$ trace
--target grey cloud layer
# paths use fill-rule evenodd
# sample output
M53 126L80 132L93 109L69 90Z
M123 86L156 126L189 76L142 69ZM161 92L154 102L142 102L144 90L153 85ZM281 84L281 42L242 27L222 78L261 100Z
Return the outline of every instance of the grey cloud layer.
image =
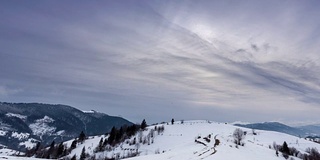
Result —
M145 118L155 122L166 120L172 117L183 119L210 119L220 121L232 121L236 120L251 121L276 120L290 121L317 120L320 93L319 76L318 72L320 68L317 51L319 42L318 33L315 29L319 25L318 21L311 22L303 19L307 16L312 16L316 10L309 4L298 5L299 1L285 2L268 1L264 2L249 1L243 4L236 1L217 2L209 1L201 1L195 4L191 1L177 2L149 1L143 2L119 1L64 3L57 1L52 2L34 1L19 6L12 1L3 2L0 29L0 76L0 95L2 101L27 102L31 101L69 104L84 109L96 109L110 114L121 115L135 121ZM289 42L290 34L295 31L294 42ZM201 25L202 30L195 29L194 25ZM291 45L304 41L299 47ZM302 20L305 23L301 26L296 25ZM304 58L302 51L308 52ZM213 31L204 31L203 27ZM308 29L301 29L307 25ZM270 18L279 15L279 18ZM294 50L294 52L282 53Z

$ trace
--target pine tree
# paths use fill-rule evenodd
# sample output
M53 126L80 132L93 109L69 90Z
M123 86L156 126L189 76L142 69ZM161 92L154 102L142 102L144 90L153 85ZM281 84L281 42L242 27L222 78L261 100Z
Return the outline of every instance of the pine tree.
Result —
M79 138L78 138L80 142L83 142L86 138L86 136L83 131L82 131L79 136Z
M49 159L51 158L55 150L55 141L52 141L52 144L51 142L50 147L47 153L47 154L46 158Z
M41 148L39 147L41 147L41 143L39 142L37 142L36 146L32 149L31 149L28 154L28 151L26 151L26 155L29 156L33 156L34 155L39 156L36 154L38 154Z
M66 147L65 146L62 154L62 156L66 156L68 153L68 151Z
M72 160L76 160L76 155L75 155L70 159Z
M50 143L50 148L54 148L55 144L55 141L52 141L51 145Z
M120 141L123 136L124 132L123 133L123 128L121 127L119 131L117 133L115 139L116 143L120 142Z
M71 150L75 149L77 144L77 140L75 139L76 140L72 141L72 143L70 147L70 151Z
M285 140L281 148L281 152L285 155L284 156L290 155L290 149L289 149L287 144Z
M128 127L127 131L126 132L127 136L131 137L132 136L136 133L137 129L138 131L137 125L133 124L132 126Z
M144 118L141 124L141 127L140 127L143 131L147 126L147 124Z
M60 157L64 156L63 153L65 149L65 145L64 147L63 142L61 142L58 147L56 155L56 157Z
M103 143L103 138L101 138L98 145L96 150L99 151L103 151L103 145L104 141Z
M39 142L38 141L35 148L35 152L36 152L40 149L41 143Z
M111 131L108 138L108 144L112 144L115 140L117 131L115 127L114 126L111 130Z
M84 146L81 153L80 158L80 160L85 160L86 156L85 150L85 146Z
M108 139L105 139L103 143L103 147L107 146L108 142Z

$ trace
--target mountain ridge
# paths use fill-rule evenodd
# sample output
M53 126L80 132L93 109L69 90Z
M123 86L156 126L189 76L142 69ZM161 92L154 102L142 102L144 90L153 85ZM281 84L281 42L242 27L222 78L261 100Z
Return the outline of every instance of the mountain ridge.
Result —
M16 103L0 102L0 129L4 134L0 134L0 143L14 149L24 149L21 144L27 141L31 138L35 140L34 147L37 141L47 144L54 140L58 142L64 141L78 136L81 131L88 135L106 134L113 126L118 127L125 125L130 125L133 123L121 117L111 116L100 112L90 113L86 113L80 110L67 105L57 104L31 103ZM16 134L23 134L28 136L21 138L10 138Z
M299 137L315 136L319 136L320 134L320 126L316 125L309 125L296 127L292 127L279 122L262 122L260 123L248 123L244 124L236 123L233 125L237 126L254 129L264 130L271 131L275 131L288 134Z

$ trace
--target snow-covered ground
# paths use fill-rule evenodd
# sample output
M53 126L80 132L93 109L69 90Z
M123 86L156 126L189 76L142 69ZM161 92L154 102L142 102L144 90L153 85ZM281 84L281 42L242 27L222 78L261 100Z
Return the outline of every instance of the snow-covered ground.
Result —
M33 138L29 138L31 139L27 139L26 141L22 142L19 143L20 146L25 146L25 148L30 149L31 149L37 145L35 144L39 141Z
M241 128L241 129L247 132L244 141L245 145L236 147L236 146L233 142L233 133L236 128L239 128L231 125L219 123L208 123L204 121L191 121L189 122L184 122L184 124L166 125L164 135L156 138L156 143L149 146L141 146L141 155L143 156L131 158L132 160L159 159L177 159L175 160L184 159L211 159L220 160L243 159L251 159L268 160L285 159L281 156L277 157L274 150L269 148L270 145L272 149L273 142L282 145L285 140L288 143L289 147L294 147L303 153L309 147L314 147L320 150L320 145L300 138L281 133L257 130L257 135L253 135L251 129ZM211 134L211 143L205 143L207 146L195 143L194 140L196 136L204 137ZM213 137L215 136L221 142L218 146L214 147ZM155 149L160 149L160 151L165 153L158 154L154 154Z
M24 133L12 132L11 137L15 138L20 140L29 138L30 134L28 133Z
M7 131L11 129L11 125L9 125L5 123L0 120L0 130L4 130Z
M48 116L44 116L44 118L40 119L38 119L33 123L29 125L29 126L32 131L34 135L36 135L40 136L45 134L49 134L49 135L54 133L56 129L56 127L49 126L50 123L54 122L54 118L53 120L52 118Z
M16 117L21 119L22 120L26 120L27 118L27 116L19 114L9 113L7 113L6 116L11 117Z
M25 157L21 157L7 156L1 156L0 154L0 160L4 159L5 160L43 160L45 159L33 158Z
M124 158L136 153L140 153L137 157L127 158L131 160L164 160L168 159L173 160L198 160L202 159L229 160L237 159L242 160L284 160L284 157L280 154L276 157L276 152L273 148L274 143L281 145L286 141L289 147L294 147L303 154L307 148L315 148L320 151L320 144L308 141L302 138L297 137L281 133L270 131L255 130L255 135L251 129L234 126L230 124L213 122L201 120L194 121L184 121L184 123L176 122L174 124L168 123L156 125L157 127L164 126L164 131L159 133L155 130L153 138L148 139L148 135L155 126L150 126L142 132L139 132L128 140L107 151L95 153L95 150L98 145L101 138L104 140L109 136L101 135L88 137L83 143L78 143L76 148L72 150L68 157L76 155L79 160L83 147L89 155L95 155L96 159L103 159L105 156L109 158L118 156L120 158ZM236 146L234 142L233 133L238 127L247 133L243 140L244 146ZM5 159L26 159L22 158L8 157L9 154L0 154ZM71 140L64 143L66 147L70 147L73 140ZM148 140L145 144L139 143L141 136L143 140ZM214 146L216 138L220 141L220 145ZM130 145L134 138L136 139L136 145ZM290 158L297 160L300 158L294 157ZM28 160L37 160L31 158ZM203 139L207 136L207 140Z
M7 133L7 131L0 130L0 136L5 136Z
M1 157L9 157L7 156L15 157L12 155L25 155L23 154L25 153L21 152L15 150L9 149L5 146L4 145L0 145L1 149L0 148L0 159L4 159L2 158Z
M148 144L129 145L126 141L110 151L95 153L97 160L106 156L110 158L117 155L121 158L136 152L138 148L139 157L128 158L131 160L163 160L168 159L172 160L199 159L232 160L230 159L244 159L275 160L284 159L280 152L279 157L276 156L276 152L273 148L273 143L281 145L286 141L289 147L294 147L302 153L305 153L306 148L316 148L320 151L320 144L314 143L301 138L281 133L269 131L255 130L257 135L253 134L251 129L243 128L224 123L220 123L198 120L200 121L184 121L184 123L177 122L173 125L170 124L172 123L157 125L158 127L163 125L165 127L164 132L158 135L156 132L152 143ZM77 148L73 150L69 156L77 155L78 159L84 146L88 154L92 155L101 138L106 139L106 135L90 137L83 143L78 145ZM234 143L233 133L236 128L240 128L247 133L243 141L246 145L237 147ZM143 133L143 137L147 137L147 134L156 126L149 126ZM214 147L215 138L219 139L220 143L218 146ZM128 142L136 138L137 142L139 141L139 132L136 136L132 137ZM207 142L202 138L209 137L210 134L210 142ZM69 141L65 143L69 148L72 142L73 141ZM196 138L200 143L195 142ZM292 159L298 159L300 158L294 157Z

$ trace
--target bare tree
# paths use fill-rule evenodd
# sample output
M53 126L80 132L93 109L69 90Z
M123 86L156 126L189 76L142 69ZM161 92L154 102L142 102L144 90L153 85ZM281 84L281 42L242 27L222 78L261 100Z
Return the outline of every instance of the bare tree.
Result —
M254 131L256 130L252 128L252 133L253 135L257 135L258 134Z
M149 133L152 139L154 136L154 131L156 130L152 129L151 129Z
M150 131L147 136L147 144L150 145L151 141L151 136Z
M240 145L242 145L241 141L244 139L245 135L244 136L244 131L238 128L233 132L234 141L235 139L235 144Z
M136 153L137 155L139 153L140 143L136 143L135 145Z
M144 142L143 141L143 132L140 130L138 133L139 144L140 143Z

